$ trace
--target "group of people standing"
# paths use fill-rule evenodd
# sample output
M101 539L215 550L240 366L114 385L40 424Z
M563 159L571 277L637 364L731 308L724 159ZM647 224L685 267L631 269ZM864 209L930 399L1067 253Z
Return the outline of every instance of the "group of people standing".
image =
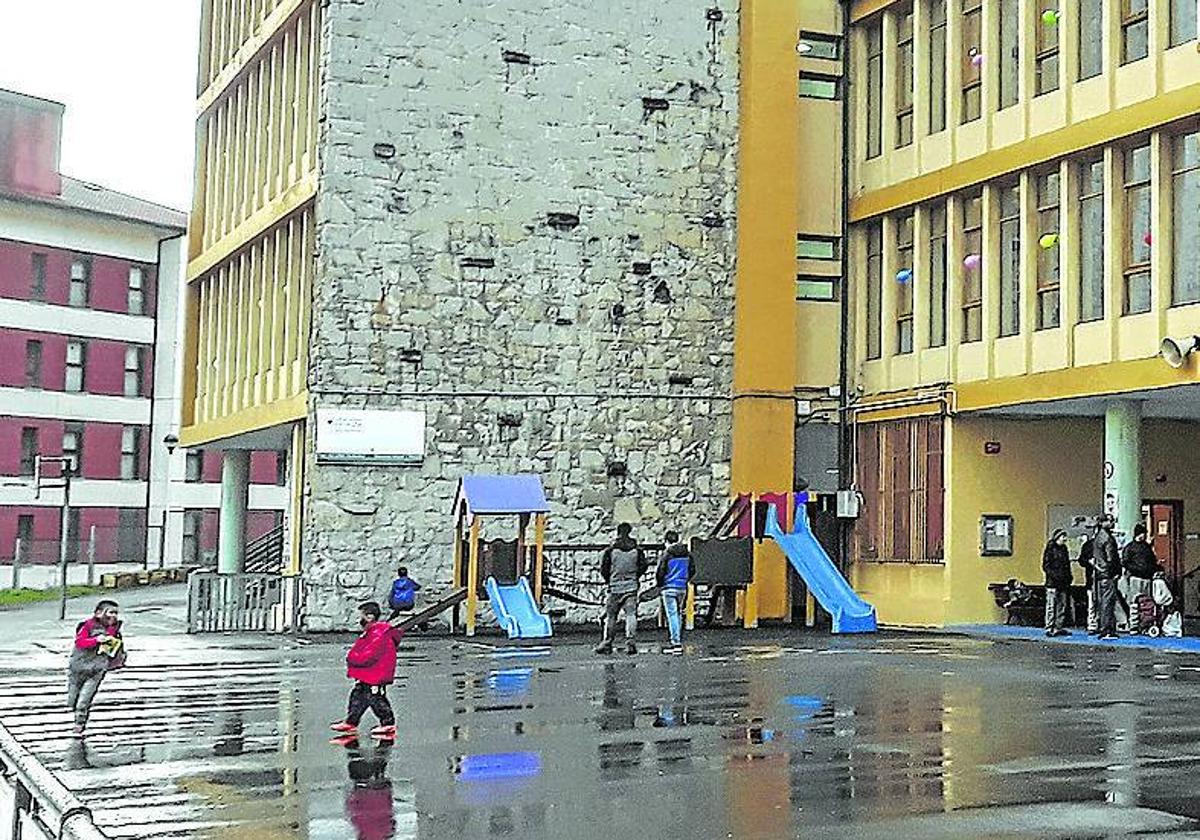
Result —
M1085 569L1088 608L1087 625L1089 634L1108 640L1116 639L1118 628L1117 612L1120 607L1132 624L1132 608L1140 595L1151 596L1154 577L1163 571L1148 541L1148 530L1143 522L1134 527L1132 540L1121 549L1112 533L1117 520L1109 513L1099 517L1082 546L1076 562ZM1058 529L1052 535L1043 553L1046 593L1045 631L1047 636L1069 635L1066 625L1072 574L1066 531Z

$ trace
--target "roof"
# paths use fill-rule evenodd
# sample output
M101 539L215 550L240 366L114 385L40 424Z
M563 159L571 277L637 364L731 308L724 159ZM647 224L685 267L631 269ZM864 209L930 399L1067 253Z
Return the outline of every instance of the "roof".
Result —
M465 502L467 515L493 514L548 513L549 509L540 477L535 475L474 475L461 478L454 509L458 511L460 502Z
M180 211L95 184L64 176L62 176L62 195L50 196L21 193L0 193L0 197L17 201L27 201L48 206L97 214L171 230L184 231L187 226L187 214Z

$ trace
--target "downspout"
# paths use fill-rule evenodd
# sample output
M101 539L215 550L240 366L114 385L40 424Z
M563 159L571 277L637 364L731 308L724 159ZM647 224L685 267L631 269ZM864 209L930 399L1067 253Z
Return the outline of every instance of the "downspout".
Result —
M842 2L842 81L841 132L842 154L841 183L841 244L840 267L841 271L840 320L839 409L838 467L839 475L839 490L853 487L853 427L854 417L850 411L850 348L851 304L849 297L850 248L848 210L848 195L850 184L850 110L852 87L850 72L851 29L848 3ZM843 574L850 569L850 540L853 523L838 518L838 564Z

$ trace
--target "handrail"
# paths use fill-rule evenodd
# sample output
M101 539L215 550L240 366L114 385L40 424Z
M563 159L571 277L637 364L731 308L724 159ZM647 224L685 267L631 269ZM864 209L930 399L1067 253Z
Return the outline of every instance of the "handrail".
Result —
M91 810L69 790L31 753L17 741L7 728L0 724L0 774L6 782L14 782L30 794L30 815L45 827L52 836L64 840L109 840L108 836L95 825Z
M738 494L733 500L710 533L710 538L717 539L727 535L728 531L731 530L738 517L750 506L752 499L751 494Z

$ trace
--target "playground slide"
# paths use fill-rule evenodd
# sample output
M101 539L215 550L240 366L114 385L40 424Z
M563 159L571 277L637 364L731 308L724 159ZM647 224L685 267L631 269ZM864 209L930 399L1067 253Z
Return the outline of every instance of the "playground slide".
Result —
M770 505L767 518L766 534L780 545L793 567L804 580L813 596L833 617L833 633L862 633L875 632L877 628L875 609L859 597L838 570L810 530L804 505L797 505L795 526L792 533L786 535L780 527L776 505Z
M447 596L415 613L393 622L400 630L407 631L413 627L428 621L442 612L453 607L466 599L467 591L464 587L451 591Z
M492 609L500 625L508 634L509 638L547 638L553 636L550 618L539 611L526 577L520 577L515 585L500 585L493 576L486 579L486 589Z

